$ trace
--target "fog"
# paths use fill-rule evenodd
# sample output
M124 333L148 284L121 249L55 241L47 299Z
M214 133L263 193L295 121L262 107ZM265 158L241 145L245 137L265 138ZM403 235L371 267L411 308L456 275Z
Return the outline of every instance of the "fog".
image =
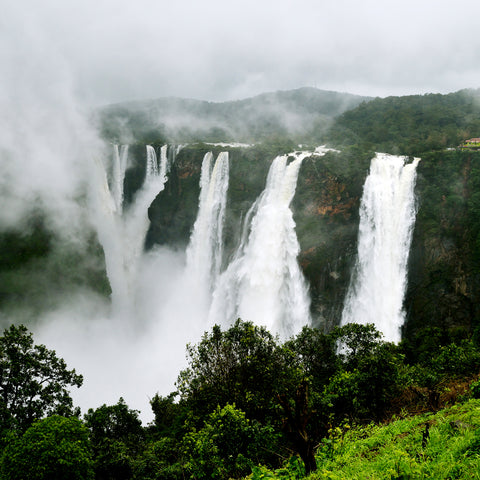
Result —
M308 86L371 96L399 95L430 92L443 93L469 87L478 87L480 50L476 19L480 13L480 5L473 0L460 0L454 4L445 0L405 1L302 0L233 1L229 2L180 0L176 2L140 0L134 4L110 0L62 2L58 0L21 0L5 5L2 11L1 38L16 34L16 42L6 47L14 62L23 63L26 58L39 54L35 83L47 80L52 54L62 57L72 77L75 91L88 105L100 105L127 100L175 96L208 100L235 100L264 92ZM44 35L48 44L40 51L35 44L38 34Z
M115 102L173 96L218 101L241 99L264 92L308 86L365 95L381 96L430 92L447 92L480 85L480 38L477 32L480 3L462 0L454 3L443 1L392 1L304 0L207 2L141 0L137 2L35 0L21 0L3 5L0 21L0 171L0 232L25 232L32 218L40 213L47 229L53 237L52 250L43 264L39 259L31 278L43 284L41 273L55 275L54 265L65 260L73 252L87 252L96 233L90 195L94 162L104 160L110 147L103 144L89 119L91 108ZM138 258L138 274L135 290L135 318L129 323L114 316L108 298L87 287L58 279L54 286L42 285L37 303L10 305L0 312L2 323L29 321L37 340L56 350L74 368L85 376L85 386L74 392L75 401L84 409L114 402L122 395L130 407L142 410L142 419L149 421L148 399L158 391L165 394L172 390L179 370L185 363L185 342L198 340L204 326L195 320L200 316L194 299L187 305L180 293L185 287L183 274L184 254L160 248ZM101 256L93 258L99 265L76 265L72 268L104 269Z
M26 11L22 11L19 5L8 19L15 23L2 22L10 35L2 34L0 63L6 74L0 89L0 166L2 173L0 180L0 233L15 232L27 235L33 218L41 218L45 229L51 237L48 254L20 266L16 272L7 272L1 294L16 284L19 290L15 301L3 303L0 318L3 326L23 322L33 331L35 340L54 350L85 378L84 386L72 393L75 403L85 412L104 403L114 404L122 395L130 407L141 410L143 420L148 421L151 416L148 401L156 392L165 394L173 390L176 377L185 362L185 343L199 339L199 331L187 322L196 318L194 298L188 307L174 295L178 291L184 260L182 254L163 250L136 257L138 272L133 292L135 316L126 318L123 312L113 309L108 298L89 288L88 282L81 279L82 272L105 268L101 254L88 259L86 254L97 234L95 215L101 209L91 193L95 188L95 163L106 162L111 146L103 144L91 123L85 105L75 89L70 66L46 31L42 31ZM34 291L29 297L23 288ZM98 262L98 266L83 263ZM179 326L178 318L185 319Z
M190 289L183 275L185 260L182 254L166 249L157 249L143 257L135 298L135 316L127 319L118 313L114 317L107 303L84 292L70 297L63 306L42 316L41 324L35 328L37 340L56 350L58 354L67 360L68 365L84 375L84 385L72 392L75 405L80 405L84 414L88 408L95 408L104 403L111 405L116 403L120 397L124 398L129 407L141 411L140 418L147 424L153 417L148 401L157 393L165 395L173 391L178 374L186 365L186 343L199 341L204 326L201 322L202 316L199 299L195 299L195 289ZM185 302L186 293L190 301Z

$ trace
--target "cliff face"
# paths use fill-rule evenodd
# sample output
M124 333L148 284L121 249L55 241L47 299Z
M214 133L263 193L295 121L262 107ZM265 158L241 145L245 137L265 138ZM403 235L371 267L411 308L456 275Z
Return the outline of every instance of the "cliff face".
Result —
M480 152L440 151L424 155L418 166L416 189L418 209L411 250L405 308L408 318L404 328L404 336L419 342L429 338L448 338L470 334L479 328L480 320ZM310 287L313 321L317 327L328 329L339 323L356 256L360 200L373 152L351 148L340 152L330 152L322 157L314 156L304 159L299 175L296 193L291 205L301 250L298 259ZM93 237L84 251L52 251L54 236L40 225L32 226L30 232L3 233L0 237L2 249L0 306L25 302L36 305L52 297L48 289L53 285L56 294L61 295L67 283L85 285L104 295L109 293L101 248ZM150 227L147 238L147 248L157 245L167 245L184 250L188 242L198 209L200 171L204 154L213 149L215 158L223 148L199 144L183 148L175 159L164 191L159 194L149 209ZM230 148L230 176L225 229L225 258L229 258L238 246L246 213L263 190L271 163L277 154L285 151L285 146L271 147L258 146L249 148ZM145 145L132 145L129 151L130 166L126 177L125 192L127 203L142 182L145 174Z
M343 304L343 298L349 282L351 265L355 259L358 224L358 208L364 180L368 171L370 153L359 157L352 152L344 154L330 152L324 157L313 156L305 159L302 165L292 206L297 234L301 249L299 260L310 287L312 299L312 312L316 325L329 328L339 322ZM148 245L161 244L184 248L187 243L198 210L199 180L203 155L209 150L208 146L184 148L176 159L164 191L159 194L149 211L151 226L148 236ZM226 257L233 254L240 240L243 220L249 208L264 189L268 171L275 154L274 150L268 152L261 148L230 149L230 176L225 230L225 247ZM221 150L214 147L214 156Z
M480 153L450 151L428 154L420 163L418 171L417 192L419 205L409 265L409 280L406 301L408 321L405 327L405 334L409 337L421 335L422 330L427 329L434 335L445 336L463 335L476 329L479 323L480 265L479 261L480 203Z
M479 314L480 270L480 193L480 153L445 151L428 154L419 164L416 190L418 210L409 263L408 287L405 304L408 319L403 332L413 338L426 328L433 328L445 335L461 335L475 328ZM350 150L340 153L331 152L323 157L313 156L305 159L302 165L292 206L301 251L299 261L310 286L313 319L317 326L328 329L339 323L352 268L356 257L360 198L373 153ZM150 209L151 228L148 237L148 245L165 244L184 247L187 243L197 213L201 162L208 146L184 148L178 155L165 190L157 198ZM276 154L256 148L232 149L230 153L230 181L225 231L226 255L231 255L238 244L245 214L263 189L270 164ZM215 157L221 149L214 147Z

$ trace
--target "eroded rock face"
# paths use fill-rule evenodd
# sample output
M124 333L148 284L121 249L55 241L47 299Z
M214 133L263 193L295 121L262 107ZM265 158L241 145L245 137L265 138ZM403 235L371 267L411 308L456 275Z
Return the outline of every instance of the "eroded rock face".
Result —
M449 331L475 329L479 315L480 269L480 200L476 192L480 191L480 152L435 152L424 157L419 165L416 190L418 210L409 263L408 285L405 306L408 318L403 332L412 337L421 329L431 326ZM352 269L356 256L360 199L373 152L348 151L341 153L331 152L322 157L314 156L305 159L300 170L296 193L291 205L301 250L298 259L310 287L313 324L328 329L339 323ZM184 249L187 244L197 214L201 163L204 155L210 149L216 157L223 147L200 146L186 147L177 155L164 190L159 194L149 210L151 225L147 240L147 248L160 243ZM225 253L226 259L236 250L241 234L243 220L249 208L263 190L270 165L278 152L253 147L230 149L230 176L225 229ZM133 158L133 169L129 174L129 188L133 189L141 173ZM143 155L143 149L133 150L132 157Z
M301 249L299 260L310 287L314 324L327 327L337 324L340 318L345 293L349 280L351 264L354 259L358 226L358 208L363 182L368 169L368 157L356 168L349 167L353 174L345 170L347 164L337 153L323 157L313 156L305 159L301 168L295 196L292 202L297 234ZM163 244L183 248L188 242L191 230L197 214L201 163L208 146L193 148L186 148L181 151L173 165L164 191L159 194L149 210L151 225L146 245ZM238 246L242 230L242 224L248 210L264 189L268 170L276 154L266 153L259 148L235 149L230 151L230 175L225 230L225 258L230 257Z
M480 283L479 243L480 217L478 208L480 204L480 154L471 152L450 151L430 153L420 162L416 189L419 205L410 258L408 288L405 302L408 316L403 334L411 338L421 334L424 329L434 329L447 338L457 335L463 335L478 328L480 317L479 301Z

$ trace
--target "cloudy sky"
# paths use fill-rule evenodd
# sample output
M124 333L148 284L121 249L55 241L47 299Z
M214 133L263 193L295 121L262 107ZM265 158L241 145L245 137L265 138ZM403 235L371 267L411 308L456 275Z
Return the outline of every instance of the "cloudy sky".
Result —
M244 98L261 92L310 86L326 89L379 96L432 92L446 93L463 88L480 86L480 35L478 29L480 3L476 0L300 0L115 0L5 0L0 21L1 67L14 86L17 76L28 78L33 92L41 82L67 85L88 105L98 105L126 100L152 98L171 95L217 101Z

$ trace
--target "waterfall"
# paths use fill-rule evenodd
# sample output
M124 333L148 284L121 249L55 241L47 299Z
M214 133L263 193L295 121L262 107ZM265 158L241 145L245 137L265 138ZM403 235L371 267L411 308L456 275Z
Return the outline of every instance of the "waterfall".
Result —
M220 276L215 290L209 315L209 323L229 324L239 317L263 326L285 338L297 333L302 327L310 322L308 288L297 261L297 257L300 250L295 231L295 224L290 206L295 193L298 175L301 164L307 153L294 154L295 158L291 163L287 164L288 155L280 156L273 161L268 175L265 189L247 214L240 246L226 271Z
M167 155L168 150L168 146L167 145L163 145L160 149L160 165L158 170L158 174L163 184L165 183L167 179L167 175L169 172L169 163Z
M146 179L149 179L158 175L158 165L157 158L154 147L147 145L146 148L147 155L146 174Z
M186 254L187 260L187 274L199 289L204 289L204 296L210 295L219 273L222 261L223 243L223 229L229 177L229 157L227 151L219 154L213 167L213 156L210 151L204 157L201 170L199 208Z
M370 171L365 183L360 206L360 220L358 240L358 257L347 294L341 321L342 325L353 322L362 324L373 323L383 334L387 341L398 342L401 338L401 328L405 319L403 305L407 276L407 265L416 212L414 190L418 158L407 165L405 157L377 153L371 162Z
M121 213L123 208L124 185L124 181L127 163L129 145L121 145L120 154L118 145L114 145L112 172L112 187L111 189L112 195L117 212Z
M116 314L120 316L128 316L133 315L137 271L140 258L143 252L144 243L149 224L148 209L155 197L164 187L168 166L166 147L162 147L160 167L153 147L147 145L146 152L146 174L142 187L137 191L131 204L126 207L123 203L123 183L126 170L128 151L128 146L122 146L119 153L118 145L114 145L113 152L112 178L109 186L107 170L101 162L96 162L96 185L94 189L95 213L94 220L100 242L104 251L107 274L112 291L112 306Z

